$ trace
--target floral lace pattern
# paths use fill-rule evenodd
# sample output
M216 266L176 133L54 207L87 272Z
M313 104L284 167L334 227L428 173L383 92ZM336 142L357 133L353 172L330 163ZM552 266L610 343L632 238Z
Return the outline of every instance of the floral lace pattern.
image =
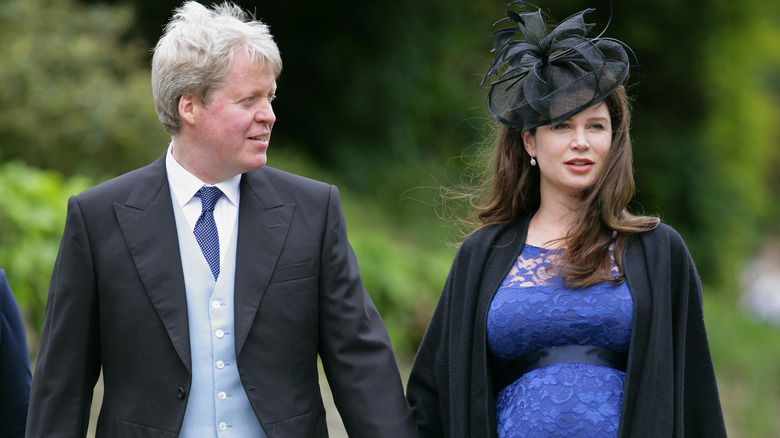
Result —
M487 335L491 362L501 365L524 354L551 347L569 345L596 345L627 353L630 341L633 312L631 295L625 282L618 284L603 283L580 289L568 288L554 270L548 269L561 252L525 245L519 257L495 295L488 312ZM594 365L561 363L531 371L500 391L496 398L498 437L568 437L617 436L622 401L624 373L616 369ZM617 271L613 259L613 272Z

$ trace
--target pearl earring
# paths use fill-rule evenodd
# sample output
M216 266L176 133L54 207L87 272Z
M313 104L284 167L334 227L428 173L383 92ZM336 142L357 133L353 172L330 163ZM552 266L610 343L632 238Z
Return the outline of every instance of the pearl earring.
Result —
M530 161L530 165L532 166L536 166L537 162L534 157L531 157Z

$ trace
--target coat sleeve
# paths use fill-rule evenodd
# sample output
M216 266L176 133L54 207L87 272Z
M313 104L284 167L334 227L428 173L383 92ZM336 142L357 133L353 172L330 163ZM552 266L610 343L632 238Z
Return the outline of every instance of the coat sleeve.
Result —
M515 227L497 226L481 229L466 238L456 254L439 300L416 356L407 388L407 396L422 438L454 437L484 437L495 436L494 409L487 359L484 318L497 282L503 278L524 241L515 231Z
M726 437L726 431L704 322L701 284L693 261L681 237L676 232L671 235L672 273L673 292L676 303L674 308L675 330L675 363L678 386L675 392L676 404L682 407L684 436Z
M77 198L70 197L65 228L51 279L45 314L43 330L33 379L26 437L86 436L94 386L99 376L100 364L99 338L96 285L88 234Z
M6 279L4 271L0 269L0 437L21 438L25 436L25 424L27 416L31 379L30 366L23 319Z
M320 309L320 354L336 405L349 435L353 437L399 438L418 437L403 391L402 383L388 334L380 315L364 287L361 280L355 255L347 239L347 234L337 189L331 185L321 260Z
M438 303L415 357L407 386L407 397L413 413L414 418L422 438L439 438L445 436L445 411L448 407L447 399L448 393L441 390L440 384L447 385L448 377L440 375L440 367L449 363L447 352L447 330L448 298L450 294L452 275L452 271L446 282Z

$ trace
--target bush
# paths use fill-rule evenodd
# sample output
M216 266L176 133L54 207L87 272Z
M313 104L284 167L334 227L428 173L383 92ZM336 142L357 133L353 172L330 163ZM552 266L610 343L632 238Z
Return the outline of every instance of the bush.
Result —
M82 177L65 178L56 172L38 170L17 162L12 162L0 165L0 214L0 267L5 270L13 292L28 323L29 337L37 342L42 324L49 283L66 217L67 198L93 185L91 181Z
M144 164L162 153L170 139L155 114L148 67L144 65L146 48L123 40L122 36L133 22L133 11L127 7L96 6L87 8L71 0L5 0L0 3L0 86L0 137L2 141L0 160L17 159L36 167L57 170L64 174L115 175Z

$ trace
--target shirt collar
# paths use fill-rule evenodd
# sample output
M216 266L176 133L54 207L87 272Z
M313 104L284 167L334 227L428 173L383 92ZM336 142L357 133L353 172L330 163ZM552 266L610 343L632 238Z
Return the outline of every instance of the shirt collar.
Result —
M166 155L166 167L169 184L177 200L182 207L190 201L198 190L204 185L210 185L203 182L193 175L177 162L172 153L173 142L170 143ZM227 180L212 185L217 187L222 191L224 196L236 207L238 207L239 201L239 186L241 178L241 173Z

